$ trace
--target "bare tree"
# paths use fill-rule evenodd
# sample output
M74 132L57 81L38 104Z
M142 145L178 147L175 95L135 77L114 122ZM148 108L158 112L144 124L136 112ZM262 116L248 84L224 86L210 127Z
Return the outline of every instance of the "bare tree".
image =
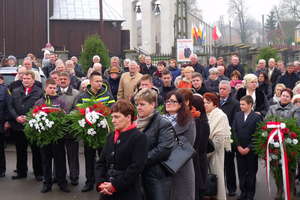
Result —
M199 0L187 0L187 6L188 12L189 12L197 17L202 18L202 10L200 9Z
M245 0L229 0L229 6L228 10L229 14L237 20L239 25L239 30L240 34L241 42L245 43L247 40L247 25L248 19L246 9L247 11Z
M295 20L299 20L300 18L300 0L281 0L279 10L280 8L280 16L285 19L287 20L287 19L291 20L291 19Z

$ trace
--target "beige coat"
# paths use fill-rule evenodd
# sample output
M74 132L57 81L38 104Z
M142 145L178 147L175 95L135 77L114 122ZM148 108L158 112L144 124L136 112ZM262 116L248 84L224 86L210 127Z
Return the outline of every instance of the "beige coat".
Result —
M207 114L210 128L210 134L209 138L213 141L215 147L215 151L212 153L208 155L209 162L209 166L212 173L217 175L218 185L217 183L218 188L217 199L220 200L226 200L226 191L224 177L224 149L229 150L227 151L231 150L230 139L231 132L230 131L230 127L227 116L226 115L223 111L218 108L216 108Z
M138 82L141 78L143 76L141 73L137 73L133 76L130 76L130 72L127 72L122 74L119 85L117 97L119 99L125 99L130 100L131 96L134 94L134 90Z

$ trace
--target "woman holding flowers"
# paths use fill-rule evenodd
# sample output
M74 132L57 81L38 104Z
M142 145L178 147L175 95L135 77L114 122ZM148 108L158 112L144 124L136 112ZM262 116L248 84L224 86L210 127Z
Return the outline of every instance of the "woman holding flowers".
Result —
M120 100L112 106L112 122L115 129L114 133L110 134L107 138L105 146L103 148L100 159L96 164L96 169L95 173L97 190L100 193L103 200L117 199L120 200L143 200L142 196L141 187L139 179L141 173L142 173L147 157L147 136L143 134L136 128L136 124L133 123L134 117L134 107L128 100Z

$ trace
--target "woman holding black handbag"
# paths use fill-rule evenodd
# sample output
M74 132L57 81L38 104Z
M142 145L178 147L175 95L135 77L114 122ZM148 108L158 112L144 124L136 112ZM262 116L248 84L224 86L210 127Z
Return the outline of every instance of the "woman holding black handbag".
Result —
M147 157L147 137L138 130L133 122L134 116L134 106L128 101L124 100L120 100L112 106L112 122L115 128L115 132L107 137L107 141L102 151L101 158L97 161L95 169L95 174L97 186L97 190L101 195L101 200L143 200L140 181L139 178L145 165Z
M178 91L173 91L168 93L166 97L165 103L165 107L167 114L164 116L171 121L176 133L176 136L183 141L189 142L192 146L195 140L196 134L196 129L194 120L188 106L185 103L183 95ZM191 158L185 165L181 167L179 171L173 176L172 193L172 200L195 200L195 177L193 161Z
M208 140L210 132L208 121L206 113L204 106L203 98L198 94L193 94L190 89L180 89L177 91L184 96L184 100L190 109L190 110L195 121L196 129L196 136L195 141L193 146L196 152L195 156L193 158L194 167L195 175L195 200L202 200L206 190L207 190L207 185L208 165L207 154L209 150L211 152L215 150L208 147Z

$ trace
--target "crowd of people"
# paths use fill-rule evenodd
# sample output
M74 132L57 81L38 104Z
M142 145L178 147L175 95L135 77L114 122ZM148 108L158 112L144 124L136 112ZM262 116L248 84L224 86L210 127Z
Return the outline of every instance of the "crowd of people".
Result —
M32 154L33 171L37 181L43 181L41 193L46 193L52 190L52 184L56 182L63 192L70 192L67 179L73 185L78 185L79 175L79 167L85 167L86 182L81 191L86 193L95 189L101 194L101 199L128 199L183 200L200 200L206 198L209 185L207 181L208 174L215 174L217 178L217 192L213 198L220 200L226 200L227 196L237 196L237 176L241 193L236 199L243 200L253 200L255 195L256 175L258 168L258 157L252 148L252 139L259 122L272 115L288 118L296 117L300 126L300 62L286 63L271 58L267 61L259 60L252 73L246 73L237 55L232 55L227 66L223 57L210 57L207 66L200 65L197 55L191 54L189 63L179 64L173 59L158 62L156 66L152 64L151 56L140 55L137 61L126 59L121 63L119 57L111 57L109 66L102 66L100 56L95 55L86 74L75 56L66 61L60 60L56 54L47 52L40 64L32 53L24 58L21 65L17 67L17 59L11 55L3 62L1 67L16 67L17 74L13 82L5 84L4 77L0 74L0 177L4 177L6 172L4 144L5 140L4 134L9 130L14 139L16 150L16 168L13 180L26 178L28 173L27 160L27 147L31 146ZM94 149L84 144L85 165L79 164L79 141L66 133L65 137L56 142L42 147L28 143L24 133L24 126L26 122L26 114L36 105L46 103L57 106L69 114L79 103L95 98L100 99L111 107L111 116L115 131L108 136L105 146L100 149ZM185 163L175 175L171 173L161 163L169 158L178 138L183 139L194 147L196 155ZM42 84L44 76L47 80Z

